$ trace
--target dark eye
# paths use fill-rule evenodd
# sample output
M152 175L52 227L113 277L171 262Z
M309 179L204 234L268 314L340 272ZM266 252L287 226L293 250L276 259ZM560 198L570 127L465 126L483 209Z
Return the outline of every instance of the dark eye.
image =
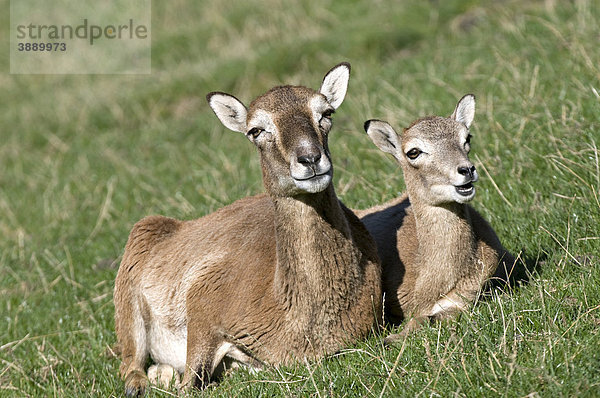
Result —
M472 136L473 135L469 134L468 135L466 139L465 145L470 145L470 143Z
M335 111L333 109L329 109L324 112L323 111L322 117L329 119L330 119L332 115Z
M422 152L422 151L416 148L412 148L414 149L409 150L406 154L407 157L412 160L416 159Z
M252 128L249 132L248 130L247 136L249 136L255 139L264 131L264 129L256 128Z

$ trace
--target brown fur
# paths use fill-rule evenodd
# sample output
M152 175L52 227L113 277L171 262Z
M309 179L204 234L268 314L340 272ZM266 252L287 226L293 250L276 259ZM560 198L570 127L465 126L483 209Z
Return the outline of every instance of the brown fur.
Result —
M459 197L459 202L432 193L436 185L449 183L456 175L457 166L475 169L468 159L469 146L465 141L470 121L466 124L456 121L456 111L452 118L430 117L417 120L400 135L393 137L397 134L384 122L374 121L379 126L365 125L374 141L381 149L394 155L403 169L407 189L407 193L382 205L356 212L376 241L383 268L383 286L386 299L385 303L386 315L394 323L406 318L410 319L403 331L404 335L415 329L427 318L440 319L453 316L473 302L484 284L495 272L499 264L511 269L515 262L514 257L504 249L493 229L479 213ZM426 147L421 159L411 162L406 155L416 144ZM444 299L453 304L446 309L434 311L436 303L442 303ZM388 135L371 135L380 126L388 131ZM390 342L398 338L396 334L385 339ZM467 180L457 183L462 185Z
M381 272L374 242L358 218L339 201L331 184L318 193L307 193L290 184L290 160L305 153L307 145L328 157L327 132L315 122L306 101L322 94L308 88L287 86L273 89L252 103L244 122L227 119L230 126L243 128L261 110L270 111L276 120L277 130L250 140L258 146L267 194L245 198L197 220L179 221L159 216L147 217L136 224L131 232L115 284L115 319L117 336L122 349L121 375L126 381L126 392L131 395L143 391L147 384L143 370L149 353L157 363L161 358L159 351L165 348L150 341L158 328L186 338L186 354L183 384L188 387L196 378L201 387L206 385L218 363L226 356L253 367L260 367L263 362L276 365L302 358L312 359L336 352L347 344L366 336L377 322L381 313ZM223 94L216 94L226 102L225 112L215 111L220 118L226 113L233 117L236 111L245 112L240 104ZM166 337L162 342L166 344L177 339Z

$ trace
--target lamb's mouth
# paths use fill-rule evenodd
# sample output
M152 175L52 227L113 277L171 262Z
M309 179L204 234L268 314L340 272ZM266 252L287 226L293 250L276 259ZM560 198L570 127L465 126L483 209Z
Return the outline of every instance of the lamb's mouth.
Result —
M459 186L455 186L456 191L459 195L464 196L468 196L472 195L474 191L474 187L472 182L468 182L468 183Z

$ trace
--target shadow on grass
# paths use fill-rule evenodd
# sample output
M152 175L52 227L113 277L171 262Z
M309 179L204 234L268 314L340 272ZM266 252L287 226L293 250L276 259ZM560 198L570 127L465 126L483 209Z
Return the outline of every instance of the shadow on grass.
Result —
M525 250L521 250L517 258L510 267L505 263L501 263L496 270L494 274L487 282L482 291L484 297L491 297L492 292L511 294L522 286L529 284L533 277L541 275L542 271L542 267L548 257L544 252L540 253L535 257L527 255Z

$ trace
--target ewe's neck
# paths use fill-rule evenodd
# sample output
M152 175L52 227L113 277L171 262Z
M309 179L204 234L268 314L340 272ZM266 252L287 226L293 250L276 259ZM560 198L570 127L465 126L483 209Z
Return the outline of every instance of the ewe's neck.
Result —
M354 295L352 283L358 276L360 253L353 244L349 225L332 185L323 192L295 198L274 198L277 248L277 267L275 279L275 291L286 305L303 313L320 316L314 312L328 313L330 303L344 302Z
M349 225L341 205L335 193L334 189L331 185L322 192L315 194L310 194L300 195L294 198L286 197L279 197L273 198L275 209L275 218L278 236L280 238L279 233L283 234L282 238L289 233L293 234L292 237L296 240L304 241L302 238L313 236L318 233L318 229L335 229L349 239L351 235ZM317 241L320 245L324 242Z

